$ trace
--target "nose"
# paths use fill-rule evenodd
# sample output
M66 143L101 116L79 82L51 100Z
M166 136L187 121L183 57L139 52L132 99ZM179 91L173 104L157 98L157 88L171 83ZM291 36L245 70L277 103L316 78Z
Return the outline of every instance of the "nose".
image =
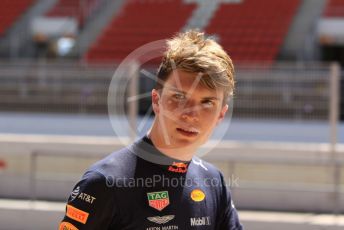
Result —
M181 116L183 120L199 121L199 108L195 104L191 102L188 102L184 104L184 105L181 109Z

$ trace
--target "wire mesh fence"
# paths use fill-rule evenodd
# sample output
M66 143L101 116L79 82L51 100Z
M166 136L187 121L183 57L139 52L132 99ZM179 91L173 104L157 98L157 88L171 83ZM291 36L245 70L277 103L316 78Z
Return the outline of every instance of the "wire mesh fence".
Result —
M266 119L272 119L307 120L324 120L328 119L329 113L329 103L332 95L330 89L331 71L329 66L318 64L306 65L284 64L281 64L269 67L254 65L237 67L237 85L234 110L238 117L242 117Z
M80 113L107 113L107 99L110 82L116 69L115 65L84 65L79 63L57 62L50 63L46 62L0 62L0 111L26 111L49 112ZM329 116L329 106L331 98L330 82L332 73L329 65L316 63L299 65L283 63L271 66L257 65L240 65L236 67L236 89L234 99L234 116L238 118L306 120L326 120ZM138 93L142 94L147 93L152 89L154 82L146 78L144 74L140 74ZM146 112L150 105L150 97L138 101L140 114ZM148 71L154 75L155 69L150 67ZM126 104L125 97L118 102ZM123 84L121 79L117 79L119 85ZM117 89L126 90L124 86ZM340 81L335 83L339 85Z

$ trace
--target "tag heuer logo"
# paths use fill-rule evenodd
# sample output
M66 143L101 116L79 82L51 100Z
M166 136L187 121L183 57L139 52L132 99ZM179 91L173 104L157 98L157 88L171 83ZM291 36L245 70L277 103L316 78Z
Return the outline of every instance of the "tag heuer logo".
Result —
M155 223L160 224L164 224L168 222L173 219L174 219L175 216L173 215L167 215L165 216L161 216L147 217L148 220Z
M149 202L149 206L150 206L160 211L162 210L169 205L170 202L169 201L168 191L160 191L162 192L157 192L147 193L148 200Z

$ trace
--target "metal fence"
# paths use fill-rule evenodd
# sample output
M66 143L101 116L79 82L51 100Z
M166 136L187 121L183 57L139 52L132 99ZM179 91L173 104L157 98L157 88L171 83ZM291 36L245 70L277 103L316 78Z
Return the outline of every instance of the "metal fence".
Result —
M286 63L271 66L259 65L242 65L236 66L236 88L234 100L234 112L236 117L241 118L279 119L300 120L327 120L331 111L330 107L332 98L336 100L336 105L331 109L339 109L338 99L340 82L338 66L331 66L319 63L303 64L290 64ZM85 113L107 113L107 99L110 82L116 69L116 65L87 65L75 62L0 62L0 111L23 111ZM140 69L139 94L143 94L149 92L155 83ZM146 111L150 105L150 97L145 97L142 101L138 100L141 112ZM155 69L148 67L147 71L154 75ZM122 80L118 78L118 83L123 85ZM125 97L121 103L126 103Z
M270 67L254 65L237 67L237 91L234 109L237 114L242 117L269 119L280 118L292 120L324 120L328 119L330 109L329 105L331 100L337 97L339 91L335 88L331 88L331 81L337 81L334 87L339 86L339 77L334 72L337 67L314 63L316 64L281 64Z
M23 62L19 63L0 63L0 111L24 111L47 112L80 113L89 112L106 112L106 104L107 90L115 67L111 66L98 66L94 67L81 65L77 63L58 63Z

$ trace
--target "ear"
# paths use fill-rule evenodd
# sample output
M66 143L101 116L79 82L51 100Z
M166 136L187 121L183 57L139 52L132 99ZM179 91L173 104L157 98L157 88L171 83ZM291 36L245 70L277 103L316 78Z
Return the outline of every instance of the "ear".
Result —
M159 112L159 104L160 96L158 90L154 89L153 89L151 93L152 101L152 107L155 114L158 114Z
M216 124L217 125L223 120L228 109L228 104L227 104L223 106L221 110L217 121Z

